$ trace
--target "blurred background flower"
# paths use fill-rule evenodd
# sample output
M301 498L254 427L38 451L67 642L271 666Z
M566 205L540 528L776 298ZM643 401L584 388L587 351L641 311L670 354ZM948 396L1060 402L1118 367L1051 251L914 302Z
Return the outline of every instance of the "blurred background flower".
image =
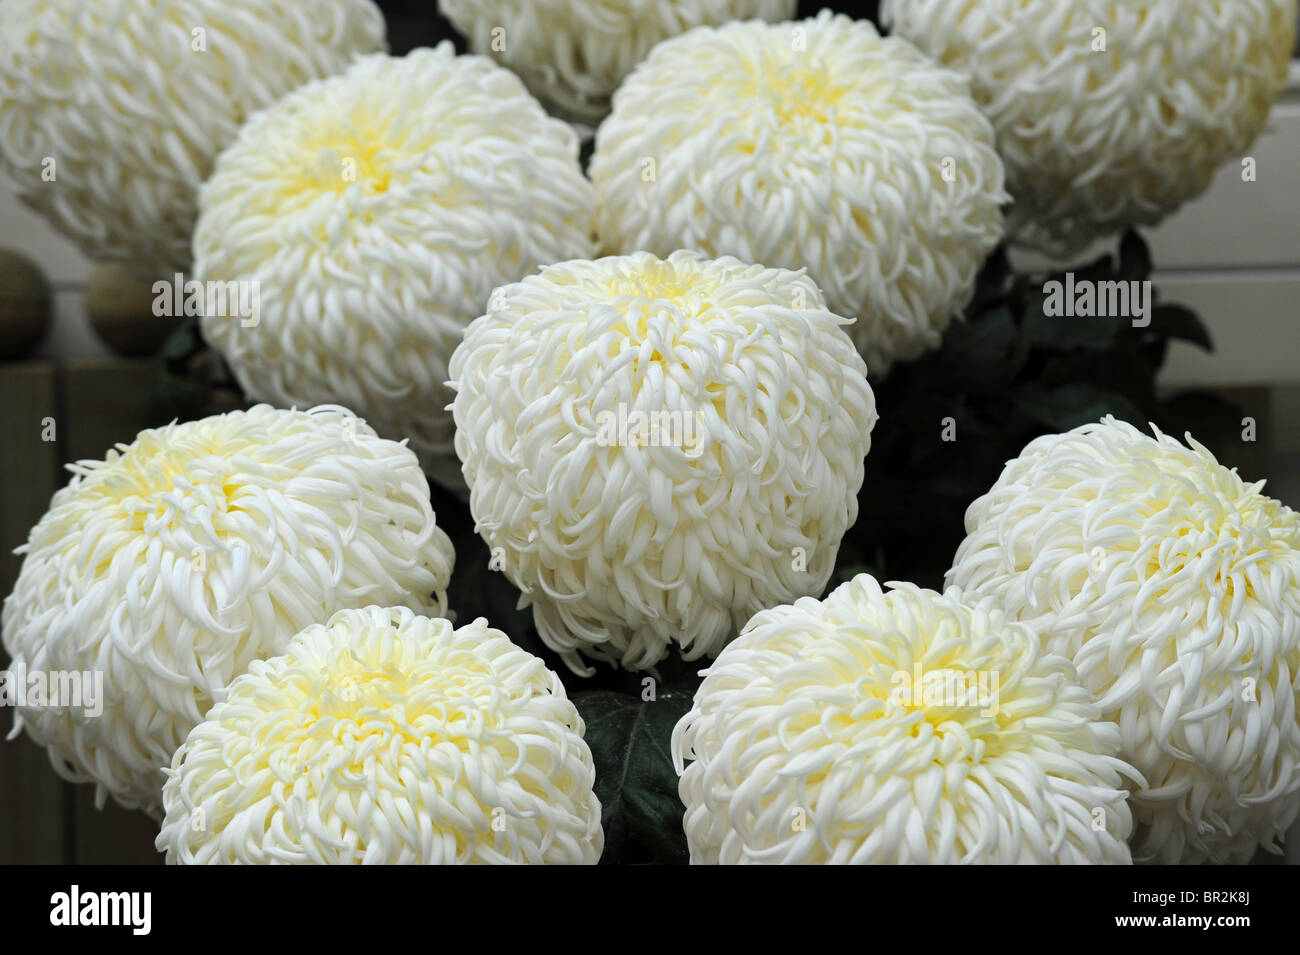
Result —
M517 0L438 0L438 9L467 40L472 52L488 55L519 74L532 92L557 115L593 127L608 113L610 96L630 71L659 42L700 25L715 25L734 20L761 19L774 22L789 19L797 5L793 0Z
M1010 233L1021 241L1063 254L1076 253L1091 241L1137 225L1153 225L1207 189L1218 166L1242 156L1258 136L1286 78L1297 19L1297 0L1224 0L1214 3L1153 0L1139 4L1104 0L884 0L883 23L943 63L969 75L976 100L993 122L1015 205L1010 217Z
M824 12L815 19L774 25L753 22L698 29L659 44L617 90L612 113L598 129L590 170L597 197L596 230L604 253L647 250L663 256L681 247L791 269L806 268L834 311L858 319L850 330L874 382L897 360L913 358L938 344L944 329L969 301L981 265L1002 235L1003 171L991 128L972 100L964 77L936 65L905 40L881 39L871 24Z
M383 13L369 0L179 0L163 4L148 0L106 0L90 4L75 0L8 0L0 5L0 171L10 178L21 198L92 259L122 261L149 273L188 269L197 189L211 172L212 161L250 115L306 81L341 71L355 54L373 52L386 46Z

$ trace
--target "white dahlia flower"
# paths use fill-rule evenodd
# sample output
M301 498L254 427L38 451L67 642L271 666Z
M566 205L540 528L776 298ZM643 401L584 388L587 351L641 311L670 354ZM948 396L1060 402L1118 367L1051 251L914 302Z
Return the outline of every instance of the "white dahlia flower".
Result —
M451 441L447 363L468 321L480 313L491 290L546 263L590 254L593 195L577 161L578 143L571 126L547 116L514 75L483 57L456 56L450 42L397 59L383 54L361 59L345 74L305 86L247 122L203 188L194 240L196 276L201 280L257 282L260 314L256 323L232 314L206 314L201 323L206 340L225 355L246 393L279 406L335 401L354 409L386 437L408 439L427 470L454 487L461 480Z
M865 573L836 589L823 601L807 598L758 613L705 672L691 711L677 724L672 741L692 863L946 864L957 863L1130 863L1127 839L1132 825L1121 775L1137 775L1118 758L1120 734L1114 723L1099 722L1097 708L1065 659L1044 654L1032 631L1006 618L992 601L968 602L954 589L943 595L908 584L892 584L888 594Z
M341 612L297 635L277 657L252 663L177 750L162 794L167 814L156 844L171 864L373 864L528 863L595 864L602 851L601 806L593 791L595 773L581 718L556 675L481 618L462 628L400 608L369 607Z
M655 44L697 26L749 19L780 21L793 16L797 0L562 0L438 0L439 11L466 36L473 52L492 56L519 74L534 94L558 114L574 121L595 124L608 112L610 95L633 67L642 60Z
M947 579L970 593L995 596L1009 614L1035 628L1051 651L1070 657L1107 718L1119 723L1124 753L1148 783L1133 794L1136 860L1246 862L1260 844L1270 848L1300 812L1300 731L1295 710L1300 684L1300 516L1220 464L1189 436L1190 449L1157 431L1154 439L1110 417L1070 432L1038 438L1010 463L990 491L973 503L966 514L967 535Z
M368 426L341 408L322 407L306 412L259 407L142 432L133 443L109 451L104 461L80 461L69 467L75 474L31 532L18 579L3 608L3 643L15 662L32 672L90 674L103 684L97 705L19 705L16 723L48 750L54 767L68 780L96 782L98 803L109 793L125 806L158 811L163 768L220 691L252 661L280 651L298 631L340 609L383 601L441 615L453 562L452 546L431 512L427 482L408 448L376 436Z
M1003 173L991 128L971 98L964 78L931 62L906 41L880 38L871 24L824 12L815 19L778 25L750 22L694 30L658 45L615 94L613 112L599 129L590 170L598 198L596 227L605 253L643 249L663 255L682 247L787 268L807 267L833 311L859 319L851 332L873 375L938 344L951 318L968 304L981 265L1002 234Z
M0 3L0 169L15 183L20 197L94 260L122 260L140 269L181 270L188 269L198 187L210 173L213 160L249 115L305 82L341 71L355 55L385 48L384 16L369 0L95 0L5 0Z
M471 492L470 508L499 568L522 590L543 640L577 672L586 674L578 653L638 670L653 667L677 643L689 659L714 654L761 607L822 590L830 575L842 535L854 522L876 410L862 360L811 280L802 274L678 251L665 260L644 253L560 264L493 292L487 313L471 324L452 360L456 445Z
M883 0L882 21L941 62L970 75L973 94L994 125L1014 204L1008 228L1020 241L1063 256L1129 225L1153 225L1205 190L1221 163L1242 155L1259 134L1284 81L1295 32L1297 0L1143 0Z

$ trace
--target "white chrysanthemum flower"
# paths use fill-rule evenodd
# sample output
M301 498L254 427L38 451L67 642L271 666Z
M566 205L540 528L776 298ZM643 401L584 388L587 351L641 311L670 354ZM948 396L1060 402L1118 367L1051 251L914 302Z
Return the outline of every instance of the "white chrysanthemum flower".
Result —
M821 591L830 575L842 535L854 522L876 410L862 360L811 280L800 274L680 251L663 261L645 252L622 257L562 263L492 293L488 313L471 324L452 360L456 445L471 492L470 508L499 568L522 590L542 638L577 672L584 673L579 653L634 669L650 668L678 643L688 659L715 654L754 612L774 603Z
M265 863L365 864L529 863L596 864L603 849L600 804L593 791L595 773L581 718L556 675L481 618L462 628L396 608L371 607L340 612L296 636L278 657L252 663L176 752L163 793L167 814L156 844L171 864Z
M403 604L425 613L443 614L454 554L430 507L428 485L411 451L379 436L342 408L320 407L304 413L261 406L141 433L133 443L108 452L105 461L82 461L70 466L75 475L31 532L18 579L3 608L3 644L16 663L35 671L103 674L99 714L81 706L27 706L17 709L17 724L48 750L56 771L74 781L95 780L100 804L108 792L125 806L158 810L163 768L220 691L252 661L280 651L297 632L340 609L374 603Z
M1191 449L1157 431L1154 439L1109 416L1105 421L1032 441L966 514L967 532L947 579L969 592L995 596L1012 616L1039 632L1051 650L1072 658L1085 685L1097 696L1104 715L1121 726L1125 754L1149 784L1133 793L1136 860L1246 862L1260 844L1270 847L1300 812L1300 731L1295 710L1300 683L1300 517L1221 465L1189 436Z
M1219 164L1242 154L1259 134L1286 75L1297 15L1296 0L1220 0L1212 3L1181 0L930 0L884 0L884 23L945 64L970 75L974 95L994 124L1014 204L1007 229L1023 242L1063 256L1129 225L1153 225L1207 189Z
M1003 172L991 127L971 98L964 78L931 62L905 40L881 39L871 25L824 12L815 19L779 25L752 22L697 29L658 45L615 94L613 112L599 129L590 169L597 196L597 229L604 252L643 249L663 255L682 247L787 268L807 267L834 311L859 319L851 332L873 375L938 344L951 318L968 303L982 263L1002 235Z
M452 446L447 363L469 320L480 314L491 290L544 264L590 254L593 195L577 163L578 141L571 127L547 116L514 75L483 57L456 56L450 42L400 58L378 55L360 60L347 73L306 86L250 120L202 190L194 240L197 277L204 280L258 282L261 316L253 327L242 317L209 315L201 322L206 339L225 355L246 392L279 406L337 401L363 415L385 437L408 439L427 470L454 487L462 481Z
M492 56L519 74L534 94L558 114L575 121L595 124L608 112L610 95L634 66L641 61L655 44L697 26L749 19L780 21L793 16L797 0L558 0L439 0L438 9L467 37L473 52Z
M691 711L677 724L672 741L692 863L1119 863L1131 862L1126 840L1132 824L1121 775L1137 776L1117 755L1121 737L1115 724L1098 721L1099 711L1065 659L1044 654L1030 629L1007 619L992 601L968 602L954 589L943 595L902 583L886 593L865 573L838 588L823 601L807 598L759 613L706 671Z
M355 55L385 48L384 16L370 0L99 0L4 0L0 5L0 168L16 184L20 197L94 260L123 260L141 269L181 270L188 269L198 187L210 173L213 160L248 116L305 82L341 71Z

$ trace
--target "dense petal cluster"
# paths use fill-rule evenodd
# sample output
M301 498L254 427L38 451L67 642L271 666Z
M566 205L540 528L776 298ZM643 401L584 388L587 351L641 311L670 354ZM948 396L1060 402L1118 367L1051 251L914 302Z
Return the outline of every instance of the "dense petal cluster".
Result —
M654 45L696 26L757 18L770 21L786 20L795 13L796 0L517 0L438 0L439 9L467 38L474 53L494 56L501 63L518 73L536 96L558 114L575 121L595 124L608 112L610 95L633 67L642 60Z
M821 590L829 578L843 533L853 524L876 410L863 363L843 329L847 320L829 311L812 280L802 274L678 251L664 261L644 252L627 256L560 263L492 293L487 313L471 324L452 360L456 445L471 492L470 508L499 568L524 592L542 638L580 673L580 653L635 669L650 668L678 644L689 659L715 654L754 611Z
M6 0L0 4L0 168L17 186L20 196L92 259L124 260L141 269L170 272L188 268L198 186L208 177L216 154L231 140L247 117L303 83L339 72L356 56L385 48L385 28L381 11L369 0L117 0Z
M970 75L974 96L993 122L1015 205L1009 228L1020 240L1058 254L1072 253L1087 243L1131 225L1153 225L1205 190L1220 164L1243 153L1259 134L1286 75L1297 20L1297 0L1220 0L1212 3L1175 0L883 0L884 23L945 64Z
M31 532L18 579L3 608L3 641L16 666L44 674L99 674L103 692L94 709L52 699L18 707L16 723L48 750L55 769L71 780L95 780L100 802L107 792L126 806L158 810L163 766L226 685L254 660L279 652L299 630L343 608L383 602L441 615L454 557L450 541L434 521L427 483L413 454L402 445L377 437L366 424L339 407L290 412L264 406L142 432L132 444L109 451L104 461L79 461L69 485L55 494L48 511Z
M291 863L346 864L544 863L595 864L603 848L600 804L593 791L594 769L581 718L556 675L481 618L462 628L400 608L370 607L340 612L296 636L278 657L253 663L176 752L163 794L167 814L156 844L170 863Z
M1190 448L1159 432L1146 436L1131 425L1109 418L1064 434L1039 437L1008 465L991 490L972 504L966 515L967 535L947 579L968 592L996 597L1009 614L1034 627L1052 651L1070 657L1106 716L1120 725L1125 755L1149 784L1133 794L1137 860L1247 862L1260 844L1270 847L1300 813L1300 732L1295 701L1300 688L1300 516L1261 492L1263 482L1248 485L1189 437Z
M338 402L366 417L381 435L408 440L428 472L453 486L461 480L451 443L447 362L469 320L480 314L491 290L548 262L590 255L593 195L578 165L578 140L569 125L548 117L513 74L482 57L456 56L449 42L399 59L380 54L362 59L343 75L307 85L254 117L220 158L202 193L194 240L196 277L202 281L257 283L259 318L209 313L201 321L205 338L225 355L246 393L280 406Z
M597 231L605 253L644 249L663 256L682 247L787 268L807 268L834 311L859 319L851 332L873 375L937 345L951 318L968 304L982 262L1002 235L1003 171L990 125L975 105L963 76L935 64L905 40L880 38L871 24L824 12L815 19L778 25L753 22L698 28L658 45L617 91L612 113L599 129L590 170L597 194Z
M872 577L861 574L820 601L810 598L760 612L707 670L691 710L676 726L673 742L692 863L1128 863L1131 820L1121 777L1137 775L1117 757L1121 736L1115 724L1098 721L1098 709L1064 658L1046 655L1030 629L1007 619L992 601L970 602L954 589L943 595L902 583L885 593Z

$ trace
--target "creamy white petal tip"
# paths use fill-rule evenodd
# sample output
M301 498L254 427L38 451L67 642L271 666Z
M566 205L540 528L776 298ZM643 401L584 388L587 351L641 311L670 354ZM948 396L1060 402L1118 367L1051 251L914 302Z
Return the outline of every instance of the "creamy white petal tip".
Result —
M581 718L554 672L481 619L461 628L399 608L370 607L340 612L298 634L276 658L254 662L177 750L163 794L167 815L156 844L173 864L237 863L394 864L515 863L595 864L603 848L600 804L593 791L594 769Z
M0 3L0 168L16 185L19 195L92 259L125 261L143 271L188 269L198 187L210 174L213 160L249 116L305 82L342 71L354 56L385 48L383 13L369 0L74 0L5 0Z
M598 201L596 228L605 253L643 249L663 255L682 247L787 268L807 268L835 312L859 319L850 332L874 375L937 345L951 318L969 303L980 267L1001 236L1004 176L991 127L972 99L965 78L934 63L904 39L881 38L871 24L824 12L815 19L775 25L752 22L697 28L658 45L615 93L612 113L599 129L590 170Z
M1129 225L1154 225L1207 188L1218 166L1240 159L1259 134L1286 77L1297 17L1297 0L992 0L884 0L881 10L884 24L945 64L969 75L974 96L994 125L1015 206L1008 225L1019 241L1064 256Z
M752 614L766 605L821 591L830 575L842 535L853 524L876 412L864 365L844 330L845 319L828 310L815 284L803 274L678 251L665 260L643 252L627 256L560 263L492 293L488 312L470 325L451 362L457 447L471 492L470 508L499 568L522 590L543 639L577 672L585 672L579 654L637 669L650 668L677 644L689 660L714 655Z
M1127 840L1132 824L1123 783L1137 774L1119 758L1120 728L1105 721L1066 659L1045 654L1031 629L1007 619L991 600L970 601L953 588L943 595L905 583L886 592L865 573L838 588L823 601L808 598L758 613L706 671L691 711L678 723L672 739L692 863L919 864L1130 863Z
M557 114L578 122L595 124L608 112L610 95L629 72L659 42L699 25L751 19L778 21L791 17L796 9L796 0L438 0L438 9L467 38L473 52L492 56L521 76L532 92Z
M1124 755L1148 781L1132 797L1137 830L1132 849L1137 861L1245 863L1260 845L1271 848L1300 812L1300 731L1295 710L1300 683L1300 515L1262 493L1263 483L1247 484L1189 437L1190 448L1156 430L1154 438L1110 417L1101 422L1032 441L966 514L966 536L947 579L968 592L991 596L1042 636L1050 650L1070 657L1106 716L1121 727Z
M48 511L31 531L17 583L3 606L3 643L15 662L37 672L102 673L101 713L74 706L19 706L16 723L47 749L55 769L71 780L96 782L99 802L109 793L125 806L159 811L163 766L224 688L254 660L279 652L294 634L340 609L374 603L403 604L426 614L443 614L454 555L448 538L436 525L425 477L408 448L376 436L365 423L337 406L294 412L264 406L142 432L133 443L108 451L105 461L78 461L70 484L55 494Z
M396 59L382 54L361 59L345 74L305 86L252 119L218 161L199 198L200 214L194 238L195 272L201 280L258 282L261 315L254 325L240 316L206 315L202 323L205 339L225 355L246 393L277 405L339 402L365 416L384 437L409 440L424 466L441 482L463 487L452 444L447 362L468 321L481 312L491 290L546 263L590 254L593 193L578 164L578 139L569 125L548 117L513 74L482 57L456 56L450 42Z

